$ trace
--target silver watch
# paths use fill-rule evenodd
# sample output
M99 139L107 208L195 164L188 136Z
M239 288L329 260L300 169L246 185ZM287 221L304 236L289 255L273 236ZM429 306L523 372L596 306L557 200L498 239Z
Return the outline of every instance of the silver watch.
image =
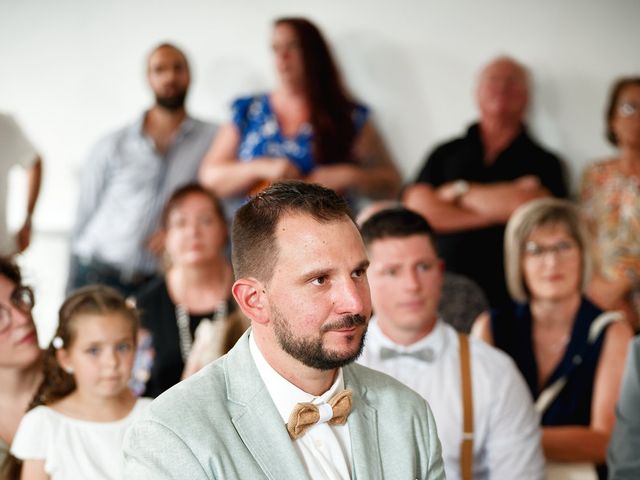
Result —
M460 198L468 192L470 187L469 182L465 180L461 179L460 180L456 180L453 184L453 190L455 194L455 198L458 199Z

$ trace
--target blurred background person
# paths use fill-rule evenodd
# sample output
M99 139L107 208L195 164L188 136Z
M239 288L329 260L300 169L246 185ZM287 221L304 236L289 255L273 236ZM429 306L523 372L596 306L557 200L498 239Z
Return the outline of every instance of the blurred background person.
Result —
M184 53L172 44L161 44L152 50L147 61L147 80L155 98L154 104L135 122L107 136L98 142L90 153L82 174L76 222L72 235L70 268L67 291L89 284L102 284L117 288L125 297L136 291L158 271L162 240L157 233L162 206L176 188L195 180L200 163L214 134L215 126L187 115L185 103L191 80L189 64Z
M596 270L588 290L589 296L601 307L607 309L623 309L636 332L640 327L640 114L640 76L619 79L612 88L606 113L607 139L618 148L618 154L613 158L598 162L588 167L584 172L581 197L593 241L592 245L596 262Z
M168 269L164 276L153 280L136 295L136 304L141 313L141 350L135 374L136 380L144 384L142 391L145 396L155 397L211 361L226 353L235 343L247 327L231 295L233 273L225 252L228 236L223 213L218 199L208 190L197 184L190 184L176 190L165 205L161 218Z
M474 321L480 314L489 310L489 305L483 290L470 278L448 271L444 271L438 313L445 322L451 325L458 331L469 334ZM360 228L365 222L375 214L384 210L404 207L400 200L380 200L369 204L359 212L356 221ZM434 233L434 241L438 241Z
M42 162L35 148L19 126L11 116L0 113L0 255L9 255L24 251L30 244L32 229L31 221L39 194L42 176ZM7 213L8 188L9 172L15 166L19 166L25 169L27 173L27 191L26 214L21 227L15 235L10 235L7 229L6 217Z
M371 264L367 274L370 286L374 315L369 324L364 350L357 362L386 373L421 394L429 403L436 419L448 479L513 479L543 480L544 460L540 443L540 426L526 385L510 356L476 339L470 339L445 323L443 312L438 309L444 281L444 265L437 252L435 234L426 220L419 214L401 207L381 211L362 224L361 231Z
M438 247L448 270L467 276L483 288L492 307L498 307L510 301L504 278L503 247L504 228L512 212L521 205L532 199L551 195L563 198L567 193L562 166L559 159L536 142L529 134L524 122L529 98L529 79L525 67L509 57L500 57L491 61L480 73L477 84L476 97L480 120L468 128L465 136L442 144L431 152L414 185L404 190L404 203L427 218L438 234Z
M505 260L507 284L516 305L480 317L474 326L474 333L511 355L526 380L540 414L543 428L542 444L548 463L548 474L563 468L593 470L593 464L597 464L599 478L606 478L606 450L615 421L615 405L618 397L626 352L633 333L619 312L604 312L590 302L582 293L589 281L591 266L586 233L577 207L566 201L555 199L541 199L529 203L517 210L509 221L505 235Z
M302 179L323 185L345 195L350 194L375 198L393 197L400 187L400 176L370 118L369 110L352 99L343 84L340 73L327 44L317 27L305 18L282 18L275 21L272 38L272 46L279 84L272 92L236 99L232 105L232 121L220 129L200 169L200 181L222 198L228 199L227 214L229 219L243 201L246 195L260 190L270 183L280 179Z
M9 449L21 419L42 380L42 353L38 345L37 333L31 314L34 303L33 293L29 287L23 285L21 272L14 262L5 257L0 257L0 479L18 479L19 465L14 461L8 461Z

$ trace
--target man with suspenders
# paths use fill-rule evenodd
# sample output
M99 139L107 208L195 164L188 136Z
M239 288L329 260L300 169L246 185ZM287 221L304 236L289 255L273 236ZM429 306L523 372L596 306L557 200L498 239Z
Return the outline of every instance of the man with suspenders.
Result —
M511 359L496 349L457 332L440 318L437 310L440 298L444 266L436 251L436 243L433 231L425 219L412 211L401 207L384 210L374 215L362 225L361 230L371 264L368 274L374 314L370 323L363 353L358 362L382 371L403 382L426 398L431 406L435 417L448 479L542 479L544 468L537 417L527 388Z

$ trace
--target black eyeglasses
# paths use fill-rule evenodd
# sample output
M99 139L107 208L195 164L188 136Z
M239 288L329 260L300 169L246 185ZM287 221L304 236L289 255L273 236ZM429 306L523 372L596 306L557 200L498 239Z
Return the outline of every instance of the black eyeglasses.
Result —
M35 304L35 299L31 287L21 286L15 288L11 294L9 300L12 306L17 309L26 314L29 314L32 310ZM13 320L12 316L11 309L7 304L0 303L0 333L3 333L8 330L11 325Z
M540 260L548 253L552 254L561 260L570 257L575 253L576 249L575 243L563 240L555 244L549 245L542 245L532 241L529 241L525 244L524 253L528 256L535 259Z

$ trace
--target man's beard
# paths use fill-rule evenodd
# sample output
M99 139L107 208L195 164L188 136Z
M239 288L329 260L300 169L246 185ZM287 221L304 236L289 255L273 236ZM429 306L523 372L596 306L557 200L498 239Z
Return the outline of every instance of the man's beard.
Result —
M324 325L317 338L294 337L286 320L277 308L273 311L274 332L281 348L287 353L307 366L322 370L330 370L344 366L351 363L357 359L363 351L366 332L363 332L358 348L354 352L343 354L327 351L324 347L322 341L322 334L328 331L354 327L364 325L367 320L363 315L346 315L336 322Z
M156 95L155 100L157 105L165 109L170 111L174 111L181 110L184 106L187 94L187 90L184 91L172 96L160 96Z

